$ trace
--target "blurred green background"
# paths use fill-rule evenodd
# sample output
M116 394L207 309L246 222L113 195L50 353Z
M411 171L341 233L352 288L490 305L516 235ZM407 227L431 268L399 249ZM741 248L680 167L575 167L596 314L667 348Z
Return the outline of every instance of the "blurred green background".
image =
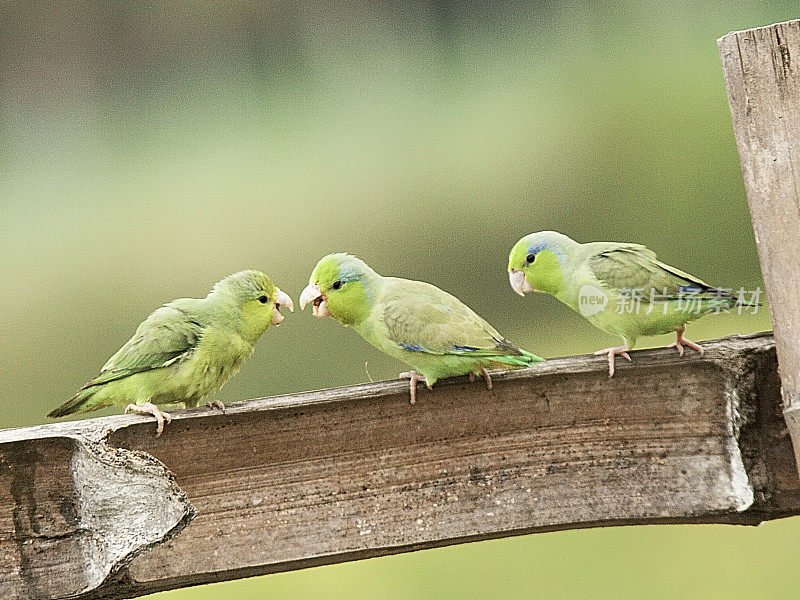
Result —
M580 240L625 240L648 244L664 260L724 287L762 286L715 41L726 32L798 17L796 2L496 2L483 5L450 1L300 2L90 2L0 2L0 357L0 427L34 425L90 378L154 308L178 296L203 296L217 279L240 268L260 268L296 299L317 259L331 251L352 251L382 273L431 281L462 299L514 342L545 357L588 352L617 342L547 296L516 297L504 272L509 249L524 233L553 228ZM793 519L750 529L721 526L675 526L596 529L510 538L164 593L161 600L226 598L748 598L797 598L800 572L787 558L800 554L800 520ZM375 379L393 378L403 367L336 323L316 320L307 313L290 314L282 327L266 332L249 362L218 396L224 402L354 383ZM712 316L689 326L692 340L770 329L767 310L755 315ZM642 340L654 346L671 341L665 337Z

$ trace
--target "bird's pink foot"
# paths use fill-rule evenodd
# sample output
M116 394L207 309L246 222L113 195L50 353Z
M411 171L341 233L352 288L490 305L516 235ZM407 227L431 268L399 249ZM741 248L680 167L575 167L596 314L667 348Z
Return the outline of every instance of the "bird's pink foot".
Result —
M417 382L421 381L425 381L424 376L419 373L415 371L411 371L405 372L399 374L399 378L410 378L410 403L413 404L416 402L416 398ZM431 385L428 385L426 381L427 388L431 390Z
M225 413L225 407L224 403L217 399L207 401L206 404L209 408L216 408L220 409L223 414Z
M484 367L481 369L481 373L485 381L487 390L491 391L493 387L493 385L489 371Z
M665 347L670 348L675 347L681 357L684 355L684 350L683 346L687 346L697 351L702 357L704 353L703 348L698 344L689 340L683 336L686 327L682 327L676 334L676 341Z
M599 355L607 354L608 358L609 372L609 378L613 377L615 370L615 356L617 355L621 356L630 362L631 358L628 353L628 349L624 346L620 346L618 347L611 347L596 351L594 354Z
M156 437L158 437L162 434L165 424L171 423L172 418L170 414L162 411L155 405L149 402L146 402L141 405L129 404L124 411L126 414L131 412L144 415L152 415L157 421L157 432Z

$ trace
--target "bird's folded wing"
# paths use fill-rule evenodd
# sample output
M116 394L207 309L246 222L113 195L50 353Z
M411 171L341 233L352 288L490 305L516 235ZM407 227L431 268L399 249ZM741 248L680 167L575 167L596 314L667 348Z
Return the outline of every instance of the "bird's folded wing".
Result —
M427 283L407 280L396 280L385 292L382 300L383 308L383 318L390 340L405 350L442 355L497 356L520 353L517 349L503 338L494 328L455 297Z
M588 264L597 279L609 289L616 290L643 290L646 297L652 289L657 293L677 297L689 288L702 292L719 292L703 281L689 274L656 259L655 253L643 246L634 244L603 244L601 248L587 260Z
M141 324L132 338L115 354L106 363L97 377L85 385L84 388L104 383L140 372L168 366L182 359L195 349L201 337L203 327L191 315L168 305L158 309Z

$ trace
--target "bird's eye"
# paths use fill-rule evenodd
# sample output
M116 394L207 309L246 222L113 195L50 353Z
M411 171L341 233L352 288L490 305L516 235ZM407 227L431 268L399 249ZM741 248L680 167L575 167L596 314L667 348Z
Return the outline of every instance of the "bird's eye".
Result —
M332 288L335 290L336 290L340 289L342 285L342 281L338 280L332 284Z
M527 254L526 261L528 264L533 263L536 257L537 256L533 253Z
M258 300L260 303L265 304L268 302L268 297L265 295L263 295L259 297Z

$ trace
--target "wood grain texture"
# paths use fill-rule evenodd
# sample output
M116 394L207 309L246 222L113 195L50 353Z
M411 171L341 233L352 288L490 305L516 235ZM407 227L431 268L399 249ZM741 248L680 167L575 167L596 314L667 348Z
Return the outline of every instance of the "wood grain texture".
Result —
M795 449L800 452L800 321L800 19L764 27L731 33L718 40L736 140L767 293L780 363L787 422L795 440Z
M526 370L497 373L493 392L462 377L437 383L432 393L420 388L417 405L409 405L407 382L386 382L251 401L231 406L224 416L202 408L177 412L161 438L154 438L152 420L136 416L119 416L0 432L0 453L9 457L8 448L24 442L45 458L46 465L28 477L39 495L58 500L36 503L36 518L55 523L54 529L32 534L18 516L0 522L2 568L18 577L11 590L19 590L33 567L24 565L26 542L61 544L71 531L58 499L75 497L74 455L78 445L127 457L151 455L168 467L198 514L180 533L114 562L113 575L83 597L128 597L171 588L482 539L557 529L638 523L685 523L708 522L756 524L765 519L800 514L800 483L781 411L774 342L769 334L705 342L706 356L679 358L674 350L636 351L609 381L604 357L585 356L551 360ZM41 548L36 581L55 580L65 568L79 574L86 568L85 550ZM0 497L0 515L31 514L30 502L19 494ZM138 522L158 521L160 508L125 508ZM34 598L62 597L44 586ZM27 469L32 459L18 458L15 463Z

